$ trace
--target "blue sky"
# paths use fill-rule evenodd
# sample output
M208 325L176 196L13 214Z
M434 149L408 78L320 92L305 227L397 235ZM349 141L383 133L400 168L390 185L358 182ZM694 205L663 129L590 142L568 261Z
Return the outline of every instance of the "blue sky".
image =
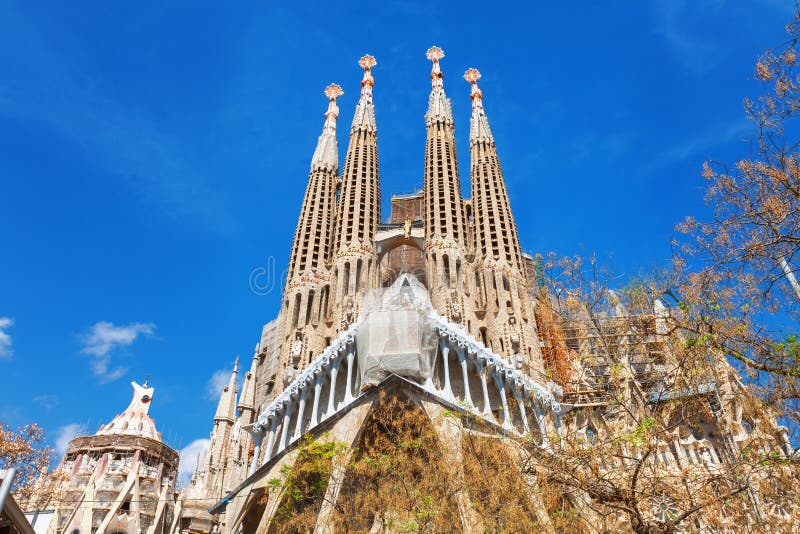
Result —
M262 325L276 315L281 289L259 295L249 288L250 273L273 264L279 272L285 268L312 155L326 103L321 91L330 81L341 83L340 154L344 151L361 76L355 61L366 51L377 57L375 94L384 207L391 193L408 193L421 186L429 67L423 53L434 43L444 48L445 88L453 101L461 172L468 170L468 86L460 77L469 66L481 69L485 103L497 142L524 250L610 254L619 273L635 274L664 263L675 224L687 214L703 215L701 164L707 158L731 161L746 154L749 126L742 113L742 98L760 94L751 67L762 49L783 42L783 26L792 18L791 0L701 1L536 2L514 5L480 2L277 3L273 2L199 3L18 2L0 1L0 229L0 374L3 378L0 420L16 425L38 420L54 443L85 426L91 431L123 409L131 396L129 381L151 375L156 390L152 413L168 441L178 448L208 436L215 403L208 391L240 353L248 365Z

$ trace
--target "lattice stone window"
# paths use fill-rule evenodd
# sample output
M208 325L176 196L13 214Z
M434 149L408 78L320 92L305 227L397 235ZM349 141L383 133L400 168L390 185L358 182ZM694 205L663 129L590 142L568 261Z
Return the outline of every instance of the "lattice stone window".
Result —
M654 509L655 514L659 521L665 521L673 519L677 516L677 509L672 500L667 496L657 497Z

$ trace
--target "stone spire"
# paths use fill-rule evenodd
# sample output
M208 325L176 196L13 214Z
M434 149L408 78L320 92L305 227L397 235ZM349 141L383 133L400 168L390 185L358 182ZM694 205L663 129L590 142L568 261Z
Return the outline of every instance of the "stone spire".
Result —
M328 108L325 114L325 123L312 159L310 173L293 244L287 279L287 286L299 284L299 279L310 270L324 270L326 257L328 251L335 206L335 185L338 168L338 145L336 139L336 120L338 116L337 98L344 93L338 84L331 84L326 88L324 93L329 100Z
M369 128L374 130L376 127L375 114L372 91L374 84L374 79L371 73L371 69L378 64L376 60L372 55L365 55L357 62L364 71L363 77L361 83L361 91L359 100L356 109L352 125L352 129L361 128Z
M154 388L139 385L135 382L130 382L134 392L132 399L125 411L119 414L108 424L103 426L98 430L97 435L127 435L140 436L160 441L161 437L152 418L148 414L154 391Z
M315 328L324 318L326 310L320 306L323 294L328 295L330 278L327 264L334 237L334 224L336 213L336 195L338 166L338 144L336 138L336 122L339 111L335 100L344 93L338 84L330 84L323 93L329 99L324 126L311 162L311 169L293 242L284 294L283 317L282 321L283 337L278 366L281 373L289 373L308 362L321 348L325 335L316 335ZM253 396L246 389L247 396ZM251 402L245 397L243 402ZM249 383L246 377L245 386Z
M344 93L339 85L335 84L331 84L325 90L324 94L329 100L328 108L325 114L325 123L312 159L311 166L311 171L322 169L332 171L338 173L338 145L336 137L336 123L339 113L339 109L336 103L336 99Z
M482 92L476 83L481 77L480 73L477 69L471 68L465 72L464 77L466 81L470 83L471 87L472 114L470 124L470 143L482 140L494 143L494 140L483 105L482 96Z
M443 74L440 67L439 60L445 57L444 51L436 45L427 50L426 56L432 63L431 79L432 89L429 98L428 110L425 116L426 124L430 124L433 121L440 120L448 123L452 127L453 121L452 110L450 101L445 94L443 82Z
M521 276L522 262L519 240L494 140L483 105L482 92L476 83L481 76L477 69L468 69L463 77L471 84L472 114L470 124L471 180L473 211L473 219L475 223L475 248L476 260L503 263Z
M432 85L427 112L425 116L426 130L426 147L424 167L424 197L425 247L428 284L431 290L432 302L437 309L452 320L461 321L460 303L464 280L466 237L466 220L460 186L453 119L450 101L445 94L440 61L444 56L443 50L435 46L428 50L426 56L432 62L431 79Z
M244 424L248 424L252 422L252 417L255 410L255 380L259 357L259 347L257 344L250 371L245 374L237 409L240 416L245 418Z
M233 422L236 418L236 383L238 371L238 363L239 359L237 355L230 379L229 384L223 389L215 416L213 421L226 421Z
M374 79L370 70L377 64L374 56L366 55L359 60L359 66L364 70L361 85L361 92L353 121L341 184L336 223L336 238L333 250L333 278L336 285L331 291L339 304L337 315L343 322L350 322L344 316L356 318L359 299L353 298L367 289L374 277L375 262L374 239L380 217L380 194L377 143L377 132L373 99ZM340 320L336 327L343 326Z
M336 254L342 254L353 248L359 249L366 246L371 249L380 214L380 200L376 126L372 90L374 83L371 70L377 63L372 55L364 55L359 62L364 72L361 84L361 93L354 116L342 179L342 188L340 196L336 233Z

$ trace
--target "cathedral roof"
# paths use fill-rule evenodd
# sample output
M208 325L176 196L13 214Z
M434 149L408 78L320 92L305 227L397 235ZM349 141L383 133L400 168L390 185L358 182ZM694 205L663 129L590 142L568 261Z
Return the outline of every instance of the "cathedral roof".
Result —
M157 431L154 420L148 414L155 388L147 387L147 381L144 386L131 382L133 390L133 396L129 405L124 412L120 413L109 423L98 430L97 435L127 435L144 437L159 441L161 441L161 434Z

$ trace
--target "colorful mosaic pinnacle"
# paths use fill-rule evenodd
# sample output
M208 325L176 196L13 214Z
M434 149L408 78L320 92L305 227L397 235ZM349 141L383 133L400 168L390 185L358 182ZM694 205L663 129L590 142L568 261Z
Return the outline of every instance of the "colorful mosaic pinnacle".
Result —
M480 72L474 68L470 68L464 73L464 78L471 86L470 98L472 102L473 116L471 123L471 139L478 137L484 137L491 140L492 136L484 111L482 100L482 92L477 83L481 76Z
M466 71L464 75L464 79L471 84L477 84L477 81L481 78L481 74L476 68L471 68Z
M434 63L445 57L444 51L440 47L436 46L433 46L427 50L426 55L427 58Z
M343 89L338 84L332 83L326 87L324 93L326 97L330 100L335 100L339 97L343 95L344 93Z
M369 70L378 64L374 56L367 54L360 58L358 63L361 68L365 70Z
M431 77L433 89L440 90L443 94L443 74L439 62L445 55L442 49L436 46L433 46L427 50L426 56L432 63ZM436 114L440 114L447 106L443 101L433 103L437 109L434 110Z
M361 98L362 102L366 97L366 100L371 102L372 92L372 88L374 85L374 79L371 73L371 69L378 64L374 56L367 54L360 58L358 64L364 71L363 77L361 83ZM361 123L366 118L365 113L371 116L373 112L363 108L355 114L360 117ZM368 122L373 123L374 121L369 117Z

